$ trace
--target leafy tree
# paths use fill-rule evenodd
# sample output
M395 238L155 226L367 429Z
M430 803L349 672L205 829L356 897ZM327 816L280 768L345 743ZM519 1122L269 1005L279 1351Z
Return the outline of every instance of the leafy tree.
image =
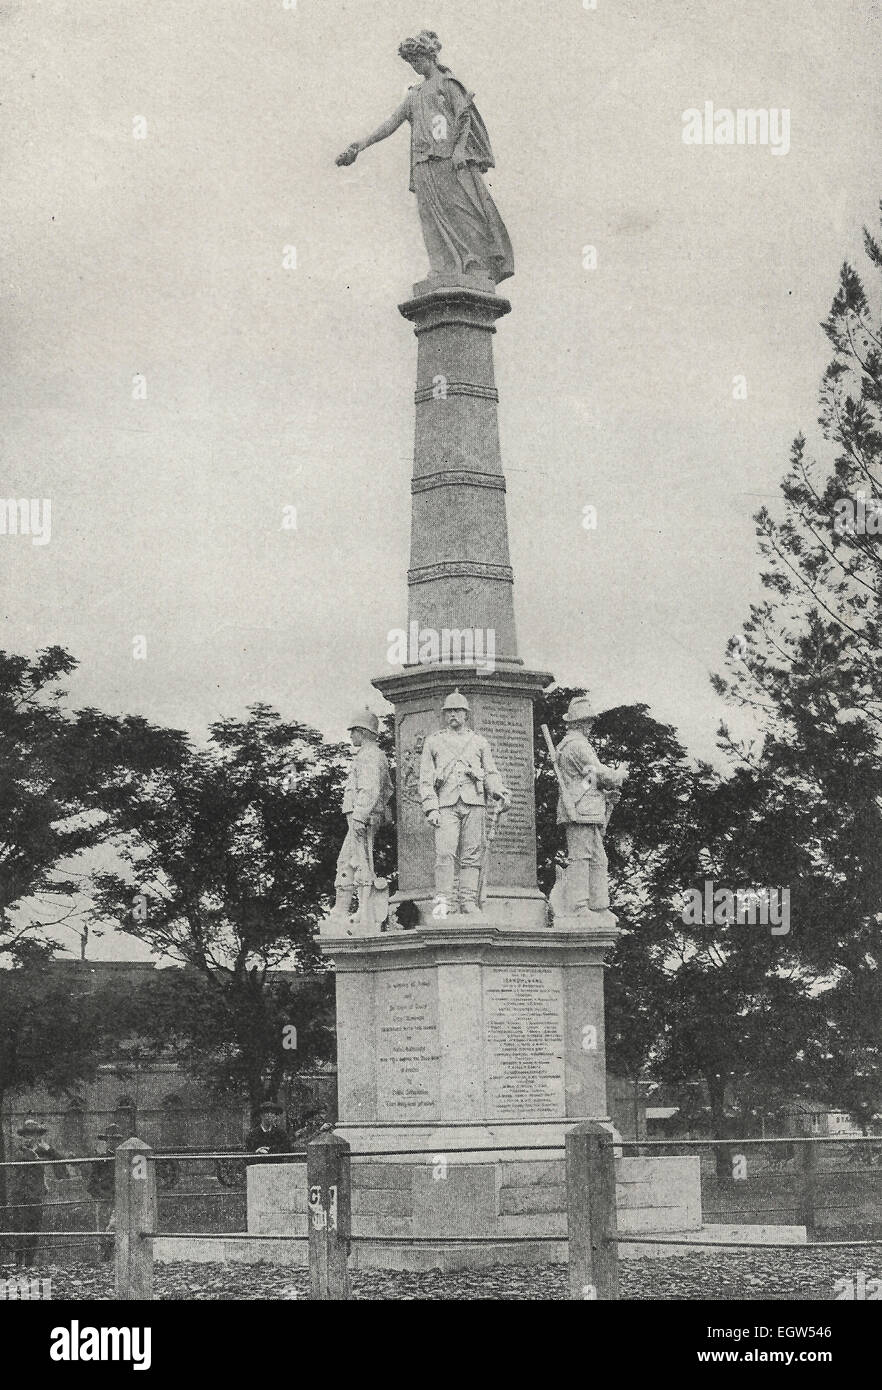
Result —
M768 823L768 790L749 769L723 780L707 763L692 764L672 728L655 721L644 704L611 709L597 717L591 740L603 762L628 761L631 772L607 833L611 904L622 930L606 978L608 1065L612 1071L631 1078L635 1087L648 1074L683 1088L700 1079L709 1100L714 1134L725 1135L727 1097L741 1097L743 1127L752 1108L765 1109L770 1096L799 1087L817 1054L824 1028L809 990L813 976L803 970L790 938L744 923L689 923L683 911L688 889L703 892L705 881L750 890L770 885L770 863L795 880L807 867L806 857L797 855L786 817L781 820L778 839ZM554 824L558 785L543 743L536 746L540 860L544 888L549 887L554 861L563 859L563 832ZM559 730L565 708L576 691L558 690L547 697L538 720Z
M78 888L77 875L61 865L100 840L100 829L87 818L93 779L77 754L81 742L76 718L63 708L64 693L58 682L77 666L73 658L59 646L41 651L34 660L0 650L0 955L8 954L35 929L47 925L44 908L56 908L59 915L47 924L53 926L68 920L76 911L70 900Z
M319 967L313 932L327 906L344 828L340 811L341 785L347 758L341 745L325 745L316 730L284 720L266 705L255 705L246 719L215 722L205 749L182 748L174 760L124 766L101 796L122 870L95 874L96 914L116 921L124 932L146 943L156 954L188 967L176 980L172 971L157 996L156 1030L160 1038L187 1033L187 1045L220 1086L244 1082L253 1106L274 1091L288 1063L282 1028L300 1018L299 1036L308 1050L330 1049L327 1035L306 1020L302 1009L321 994L321 987L291 992L272 972L282 966L308 974ZM121 759L126 746L123 738L113 755Z
M103 1052L119 1034L119 1022L126 1017L122 998L112 985L92 991L82 975L72 981L69 974L53 967L51 946L31 939L19 939L6 967L0 970L0 1117L7 1097L39 1085L53 1094L63 1095L76 1082L93 1075ZM0 1206L5 1202L4 1168L0 1168ZM4 1160L4 1130L0 1123L0 1161Z

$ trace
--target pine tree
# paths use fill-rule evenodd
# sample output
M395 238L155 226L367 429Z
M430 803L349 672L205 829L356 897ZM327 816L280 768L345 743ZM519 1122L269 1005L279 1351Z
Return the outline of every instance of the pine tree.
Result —
M715 688L726 698L753 711L760 739L747 745L721 727L721 743L762 793L761 833L768 838L767 861L790 875L794 940L804 975L814 977L813 993L823 1007L828 1046L819 1039L807 1047L816 1090L866 1120L882 1106L882 1068L878 1045L882 1015L882 818L882 414L882 329L879 282L870 296L855 268L845 263L829 315L822 326L835 351L821 383L818 448L811 451L804 434L795 439L782 489L783 508L777 518L765 507L755 516L768 598L753 606L741 638L732 639L728 654L728 678L715 677ZM865 248L872 270L882 274L882 246L865 231Z

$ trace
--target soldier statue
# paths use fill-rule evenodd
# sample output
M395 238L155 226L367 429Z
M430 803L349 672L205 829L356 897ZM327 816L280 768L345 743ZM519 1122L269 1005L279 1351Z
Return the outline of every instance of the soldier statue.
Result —
M368 930L379 927L388 915L388 880L375 877L373 857L374 837L377 826L391 819L389 809L393 788L387 758L378 745L379 720L376 714L366 708L356 713L349 725L349 733L355 752L344 790L343 811L347 818L348 830L338 858L333 915L344 918ZM352 902L354 893L358 898L357 912L352 916Z
M426 738L420 764L420 798L423 811L435 837L435 893L442 915L459 912L470 915L480 912L479 893L482 864L486 851L485 816L489 795L503 813L511 806L511 795L502 782L487 739L468 727L469 700L457 689L443 703L445 727Z
M622 785L627 775L627 767L613 768L601 763L589 739L595 716L588 696L578 696L571 700L564 722L570 727L552 756L560 785L556 823L565 825L568 851L566 874L559 877L551 896L551 904L557 916L579 916L609 910L607 860L603 838L613 808L620 798Z

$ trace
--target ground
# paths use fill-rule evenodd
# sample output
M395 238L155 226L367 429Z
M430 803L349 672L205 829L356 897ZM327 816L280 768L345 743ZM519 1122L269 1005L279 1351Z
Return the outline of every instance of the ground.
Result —
M859 1274L867 1281L882 1278L882 1248L816 1250L804 1246L801 1251L712 1251L672 1257L621 1261L621 1298L629 1300L727 1300L750 1299L831 1301L842 1296L843 1284L836 1288L837 1280L846 1280L863 1289ZM539 1301L567 1299L566 1267L556 1266L502 1266L453 1274L362 1271L351 1274L352 1296L359 1300L483 1300ZM161 1300L290 1300L308 1295L308 1271L268 1265L180 1264L156 1266L155 1293ZM84 1265L42 1266L28 1272L33 1277L51 1277L53 1299L113 1299L113 1267ZM0 1268L0 1277L9 1277L14 1271L8 1266Z

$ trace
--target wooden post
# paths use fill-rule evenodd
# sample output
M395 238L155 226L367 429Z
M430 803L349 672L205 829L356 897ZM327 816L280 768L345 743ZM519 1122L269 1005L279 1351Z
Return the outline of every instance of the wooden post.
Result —
M566 1168L569 1254L569 1286L571 1299L617 1300L619 1296L618 1283L618 1246L606 1238L617 1234L615 1161L613 1136L602 1125L592 1121L574 1126L566 1135Z
M140 1233L155 1230L157 1213L155 1166L151 1160L152 1150L150 1146L136 1138L130 1138L115 1150L115 1295L118 1300L153 1300L153 1240Z
M816 1219L815 1206L815 1196L816 1155L815 1146L811 1140L806 1140L801 1143L800 1188L800 1201L801 1223L806 1227L807 1239L814 1240Z
M307 1147L307 1165L310 1289L310 1300L347 1300L350 1296L348 1261L351 1229L350 1162L350 1145L327 1127Z

